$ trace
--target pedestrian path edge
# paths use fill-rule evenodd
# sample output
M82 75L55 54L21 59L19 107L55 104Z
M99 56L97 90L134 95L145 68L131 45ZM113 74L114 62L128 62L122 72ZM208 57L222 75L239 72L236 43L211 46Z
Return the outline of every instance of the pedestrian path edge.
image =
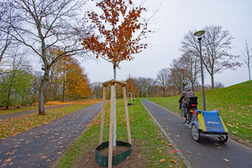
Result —
M180 151L176 153L182 158L182 159L184 163L187 167L188 168L192 168L192 167L191 163L190 163L179 149L174 142L168 135L162 127L158 122L147 108L143 102L143 99L141 99L141 102L146 110L152 118L153 119L155 124L158 126L165 136L170 142L173 146L175 149L175 150ZM146 101L148 101L147 99Z

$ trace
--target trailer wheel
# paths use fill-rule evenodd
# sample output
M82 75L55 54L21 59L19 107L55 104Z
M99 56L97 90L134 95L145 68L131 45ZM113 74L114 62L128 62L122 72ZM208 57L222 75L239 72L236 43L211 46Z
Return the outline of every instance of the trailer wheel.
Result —
M223 143L227 142L228 138L228 135L222 135L218 136L219 141L222 143Z
M198 128L197 129L196 125L193 124L192 127L192 135L193 139L197 142L199 142L200 138L200 132Z

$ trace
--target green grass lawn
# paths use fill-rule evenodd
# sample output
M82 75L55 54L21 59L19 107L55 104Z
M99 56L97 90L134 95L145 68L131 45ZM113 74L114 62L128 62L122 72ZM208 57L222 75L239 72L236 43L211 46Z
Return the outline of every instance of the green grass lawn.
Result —
M216 89L206 90L206 108L208 111L213 110L218 110L220 113L225 123L229 130L229 133L237 138L247 142L252 143L252 81L248 81L243 83L220 89ZM150 98L149 100L153 101L158 104L170 110L180 114L178 107L178 101L180 96L172 96L174 97L158 98ZM198 97L198 109L201 110L202 108L202 92L195 92Z
M73 112L75 112L84 108L91 104L99 102L97 101L89 101L91 102L86 102L78 104L74 104L64 107L57 108L49 110L46 111L46 115L39 115L36 113L21 116L17 118L13 118L2 120L0 120L0 139L2 139L7 138L7 137L30 129L40 125L45 124L51 121L64 116Z
M38 109L38 106L33 105L31 106L25 106L18 108L13 108L13 107L9 109L4 110L0 110L0 115L7 114L15 113L27 111L32 110Z
M174 150L168 141L163 135L159 128L154 124L152 119L148 113L142 105L139 99L135 99L134 104L135 105L129 106L130 125L133 143L133 147L135 146L141 153L141 157L146 163L146 167L156 167L160 168L175 167L185 167L184 163L182 162L180 158L177 154L172 152L170 153L168 152ZM95 147L98 146L99 141L100 121L100 114L92 123L82 136L81 135L72 146L67 150L65 154L58 163L55 167L62 168L67 168L71 167L75 165L79 158L83 156ZM127 141L127 135L123 102L121 100L117 102L117 140ZM106 107L105 123L104 136L104 141L108 141L108 131L109 125L108 121L109 117L108 113L109 109L109 102Z

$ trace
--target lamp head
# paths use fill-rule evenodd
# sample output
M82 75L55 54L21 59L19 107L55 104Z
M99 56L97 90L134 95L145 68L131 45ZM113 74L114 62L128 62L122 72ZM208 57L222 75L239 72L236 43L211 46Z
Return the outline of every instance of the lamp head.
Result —
M204 33L205 35L205 31L203 30L201 30L196 32L195 31L194 36L201 37Z

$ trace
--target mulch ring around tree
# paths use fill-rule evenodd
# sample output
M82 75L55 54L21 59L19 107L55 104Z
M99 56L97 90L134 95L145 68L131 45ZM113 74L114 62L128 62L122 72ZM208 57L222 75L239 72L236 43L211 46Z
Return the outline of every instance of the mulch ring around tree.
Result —
M113 168L131 168L142 167L146 167L146 165L148 162L144 157L144 155L138 149L134 144L134 142L133 142L131 154L127 157L127 159L119 164L120 165L113 166ZM90 149L85 155L80 156L76 163L72 168L84 168L82 167L89 168L100 168L100 166L96 163L95 158L95 152L96 146L95 146L91 148ZM127 149L126 148L122 146L117 146L115 151L113 151L113 155L123 152ZM108 151L107 148L100 152L104 155L107 155Z

